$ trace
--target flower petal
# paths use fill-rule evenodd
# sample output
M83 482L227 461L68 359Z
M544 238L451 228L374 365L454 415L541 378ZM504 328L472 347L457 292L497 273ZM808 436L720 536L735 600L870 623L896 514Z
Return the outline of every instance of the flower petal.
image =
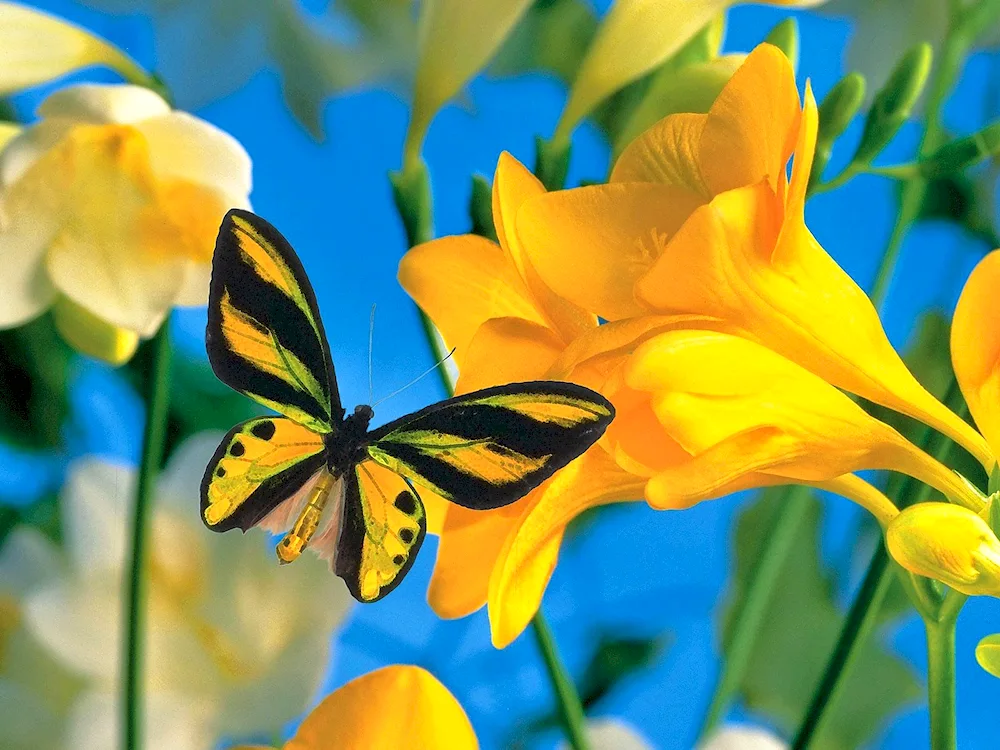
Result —
M616 163L610 177L610 182L653 182L682 187L706 201L713 196L702 174L698 160L699 146L708 115L681 113L664 118L645 131L626 148Z
M1000 299L996 292L1000 283L1000 250L995 250L981 260L969 276L956 307L951 327L951 350L955 375L977 425L995 452L1000 452L1000 331L995 324L1000 316Z
M861 289L832 259L809 232L799 212L783 217L784 209L768 184L763 184L723 193L701 208L683 225L652 269L636 283L636 297L654 310L703 314L720 318L742 328L748 335L837 386L922 420L960 442L985 465L992 465L992 456L982 437L941 404L914 379L888 341L874 307Z
M558 296L539 276L523 249L515 228L515 219L518 211L526 200L546 192L544 187L538 179L509 153L501 152L494 179L492 202L494 220L500 244L521 276L537 304L540 311L565 341L570 341L596 326L597 322L594 316L571 302Z
M82 575L116 573L124 568L127 517L131 508L136 476L130 467L96 458L89 457L76 460L69 466L61 500L63 517L65 544L75 570Z
M551 328L522 318L505 317L488 320L477 330L467 348L455 390L456 394L468 393L482 388L509 383L525 382L542 379L552 363L563 349L563 342Z
M409 250L400 262L398 277L401 285L434 322L448 346L456 349L454 359L460 370L469 343L479 326L490 319L500 317L518 317L539 323L545 322L517 273L499 246L483 238L472 235L440 238Z
M593 447L527 496L513 534L508 535L498 558L489 586L489 612L493 645L503 649L520 635L537 611L546 587L555 567L561 541L566 525L574 518L589 508L610 503L637 499L641 497L645 480L625 472L599 447Z
M448 509L441 532L437 558L428 591L428 603L438 616L449 619L467 616L487 603L489 583L500 550L508 536L516 526L524 499L510 506L486 512L474 511L452 504Z
M152 170L159 179L180 179L215 189L229 201L245 204L252 187L252 167L250 158L243 146L231 135L205 121L183 112L174 111L137 122L134 127L147 138ZM237 207L235 203L224 208Z
M711 195L765 181L775 190L794 147L799 128L800 109L793 68L784 53L770 44L761 44L750 53L717 98L708 113L698 150L698 165Z
M479 747L474 731L462 707L446 688L428 672L417 666L388 666L351 681L328 696L307 716L292 739L285 746L285 750L321 750L367 748L439 747L443 738L447 738L447 745L450 750L474 750Z
M633 295L633 283L653 266L674 234L701 201L686 190L671 186L647 183L598 185L546 194L526 201L517 215L517 233L529 258L543 280L559 295L609 320L631 317L645 311Z
M98 124L132 124L151 118L166 115L171 111L169 105L162 97L144 86L114 84L80 84L59 89L44 99L36 110L39 118L63 118L81 123Z
M0 95L5 95L52 80L77 69L94 65L107 65L130 79L145 79L145 75L134 62L115 47L85 30L54 16L10 2L1 2L0 7L0 48L4 51L3 64L0 74Z

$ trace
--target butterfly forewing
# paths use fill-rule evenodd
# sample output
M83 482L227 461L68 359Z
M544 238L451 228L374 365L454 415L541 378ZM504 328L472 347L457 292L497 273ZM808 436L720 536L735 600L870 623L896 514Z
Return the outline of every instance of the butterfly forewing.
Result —
M599 438L613 417L613 408L607 400L588 389L573 384L547 381L498 386L461 396L433 405L370 433L369 454L380 464L460 505L476 510L495 509L517 500L583 452Z
M382 598L396 587L410 569L426 534L426 518L423 504L414 489L399 475L380 466L373 461L363 461L351 469L347 478L343 523L336 558L336 573L345 580L352 595L359 601L372 602Z
M256 524L281 503L295 494L325 464L326 456L322 436L289 419L280 417L261 417L241 423L228 432L207 467L201 486L201 515L208 528L222 532L236 527L245 531Z
M212 368L223 382L267 406L316 431L329 432L342 415L331 358L313 290L293 249L273 226L249 212L233 209L227 214L219 231L213 263L206 345Z

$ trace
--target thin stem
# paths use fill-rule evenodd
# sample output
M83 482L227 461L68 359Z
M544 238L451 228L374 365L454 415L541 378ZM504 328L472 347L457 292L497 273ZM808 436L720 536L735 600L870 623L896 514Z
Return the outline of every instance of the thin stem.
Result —
M832 704L843 688L844 678L856 659L862 645L877 621L880 606L893 578L888 573L890 560L882 540L870 564L863 582L848 614L825 670L791 746L793 750L801 750L809 745L820 729L828 706Z
M955 709L955 629L956 621L953 616L940 621L925 618L928 661L928 701L930 716L930 750L955 750L957 743Z
M532 620L532 629L544 660L549 677L554 689L560 715L567 738L573 750L589 750L585 732L585 716L583 707L575 687L560 657L551 631L540 608Z
M168 411L171 350L168 322L164 322L152 341L153 353L152 367L148 378L146 398L147 412L133 518L131 555L128 572L125 669L123 678L124 708L123 714L125 746L126 750L135 750L142 745L142 715L145 599L146 579L144 569L152 496L156 478L162 462L165 444Z
M730 630L731 636L726 648L726 656L718 683L698 736L703 740L721 720L733 696L739 689L778 580L784 569L784 564L808 513L808 503L804 502L810 491L806 486L792 486L786 491L767 537L767 542L749 573L749 584L734 615Z

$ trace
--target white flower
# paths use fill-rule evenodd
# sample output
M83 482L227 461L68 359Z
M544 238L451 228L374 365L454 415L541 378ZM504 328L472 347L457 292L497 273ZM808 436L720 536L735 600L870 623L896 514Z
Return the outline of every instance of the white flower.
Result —
M726 725L710 736L706 742L698 750L787 750L788 746L785 742L766 729L745 725L734 725Z
M204 434L190 439L178 449L160 479L153 509L149 545L145 667L147 748L178 750L210 747L222 735L239 736L275 732L305 709L319 686L329 660L331 632L350 610L350 597L322 561L307 557L290 566L278 566L266 533L216 535L203 528L198 511L200 478L221 436ZM123 587L134 482L133 470L89 457L71 466L62 501L69 573L27 597L27 622L31 631L58 659L88 679L88 693L78 702L71 718L67 747L116 748L120 715L118 697L123 625Z
M631 726L615 718L607 717L587 720L585 730L589 746L593 750L653 750L653 746ZM569 746L564 740L560 745L559 750L568 750Z
M0 282L0 327L15 326L32 319L62 297L98 320L146 338L153 335L172 307L206 304L215 236L224 213L233 206L246 207L251 186L251 165L248 155L235 139L213 126L184 112L172 111L166 101L147 89L130 85L79 85L60 90L45 99L38 109L40 120L9 141L0 155L0 258L5 272Z

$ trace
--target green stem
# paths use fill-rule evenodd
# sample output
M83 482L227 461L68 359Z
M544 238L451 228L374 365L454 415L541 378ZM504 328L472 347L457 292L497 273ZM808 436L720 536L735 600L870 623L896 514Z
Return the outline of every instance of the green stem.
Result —
M890 569L888 556L884 544L880 541L860 589L848 614L825 670L791 746L793 750L801 750L807 747L820 729L828 706L833 704L842 689L846 675L878 618L879 608L892 580L887 573Z
M163 323L152 342L153 352L152 368L148 378L146 398L147 412L137 486L132 529L132 543L128 574L125 666L123 679L124 705L124 734L126 750L135 750L141 746L143 733L142 714L145 598L146 580L144 568L152 499L155 482L163 458L168 411L171 350L168 321Z
M749 574L749 584L733 619L730 629L731 637L726 646L726 656L716 688L699 734L700 739L704 739L715 727L722 718L732 698L738 690L749 663L753 648L763 623L778 579L783 571L785 562L807 515L809 506L805 501L811 489L801 486L783 488L785 496L768 534L767 541Z
M942 620L925 619L928 661L928 701L930 716L930 750L955 750L957 746L955 708L955 632L956 618L947 617Z
M560 715L567 738L573 750L589 750L585 732L585 716L583 707L576 689L561 660L551 631L540 608L532 620L532 627L538 647L542 654L550 680L554 689Z

